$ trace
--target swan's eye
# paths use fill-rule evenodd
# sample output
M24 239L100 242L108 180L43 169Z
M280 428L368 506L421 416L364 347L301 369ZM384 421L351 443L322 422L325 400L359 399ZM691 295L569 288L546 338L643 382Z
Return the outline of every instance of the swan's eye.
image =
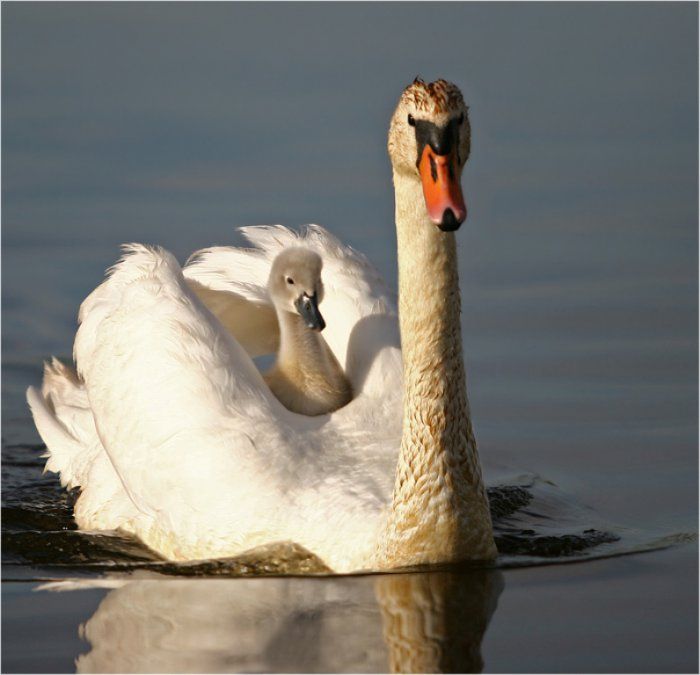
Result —
M294 280L290 277L286 277L286 280L287 284L292 285L294 284Z
M410 114L409 113L407 120L409 125L413 127L415 127L416 123L414 117Z

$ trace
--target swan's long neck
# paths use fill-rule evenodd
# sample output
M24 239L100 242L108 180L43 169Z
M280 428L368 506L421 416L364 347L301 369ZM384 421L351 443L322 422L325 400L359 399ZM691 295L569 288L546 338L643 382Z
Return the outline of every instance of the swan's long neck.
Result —
M470 418L462 351L456 243L454 234L442 232L428 219L420 182L416 177L394 174L399 273L399 306L404 375L404 401L403 432L391 510L380 556L387 567L492 558L496 554L489 510Z

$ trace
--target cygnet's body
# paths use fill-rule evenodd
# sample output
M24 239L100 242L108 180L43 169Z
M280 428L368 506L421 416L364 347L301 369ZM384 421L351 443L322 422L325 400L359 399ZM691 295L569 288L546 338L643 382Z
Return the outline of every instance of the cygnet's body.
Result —
M272 391L284 406L293 412L313 416L331 412L347 404L353 397L351 386L337 360L321 335L325 323L317 307L323 297L323 287L321 279L322 260L319 255L308 249L297 247L286 249L276 257L273 263L268 283L268 289L277 314L280 330L280 343L275 364L263 377Z

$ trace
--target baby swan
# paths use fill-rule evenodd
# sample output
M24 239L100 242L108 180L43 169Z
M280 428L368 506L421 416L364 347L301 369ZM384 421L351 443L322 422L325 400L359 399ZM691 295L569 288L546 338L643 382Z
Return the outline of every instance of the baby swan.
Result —
M321 278L322 262L320 256L311 250L299 247L291 247L282 252L274 259L268 282L268 289L277 314L280 331L280 344L275 364L263 377L272 391L284 406L294 412L313 416L331 412L347 404L352 398L352 388L337 360L320 333L326 326L317 306L323 300L323 287Z

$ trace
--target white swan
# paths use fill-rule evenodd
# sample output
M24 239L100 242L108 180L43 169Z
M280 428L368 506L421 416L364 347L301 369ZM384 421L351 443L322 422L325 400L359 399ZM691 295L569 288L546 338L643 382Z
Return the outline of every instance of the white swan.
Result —
M466 215L459 182L470 144L467 108L456 86L440 80L429 85L417 80L404 91L392 119L388 142L396 194L403 385L393 297L366 259L315 226L299 236L281 227L244 229L255 249L213 248L199 253L183 273L174 258L162 249L132 245L104 283L83 302L74 353L84 385L59 363L48 366L42 394L31 388L27 395L37 426L49 449L48 469L60 471L63 482L83 487L75 514L80 528L121 529L133 533L165 557L177 560L231 556L273 541L292 541L310 550L337 572L495 557L489 510L469 416L461 343L455 231ZM335 413L312 418L291 413L275 399L251 360L252 355L272 352L280 337L265 286L272 259L283 247L306 246L323 257L328 345L344 368L357 397ZM208 290L198 296L186 281Z

